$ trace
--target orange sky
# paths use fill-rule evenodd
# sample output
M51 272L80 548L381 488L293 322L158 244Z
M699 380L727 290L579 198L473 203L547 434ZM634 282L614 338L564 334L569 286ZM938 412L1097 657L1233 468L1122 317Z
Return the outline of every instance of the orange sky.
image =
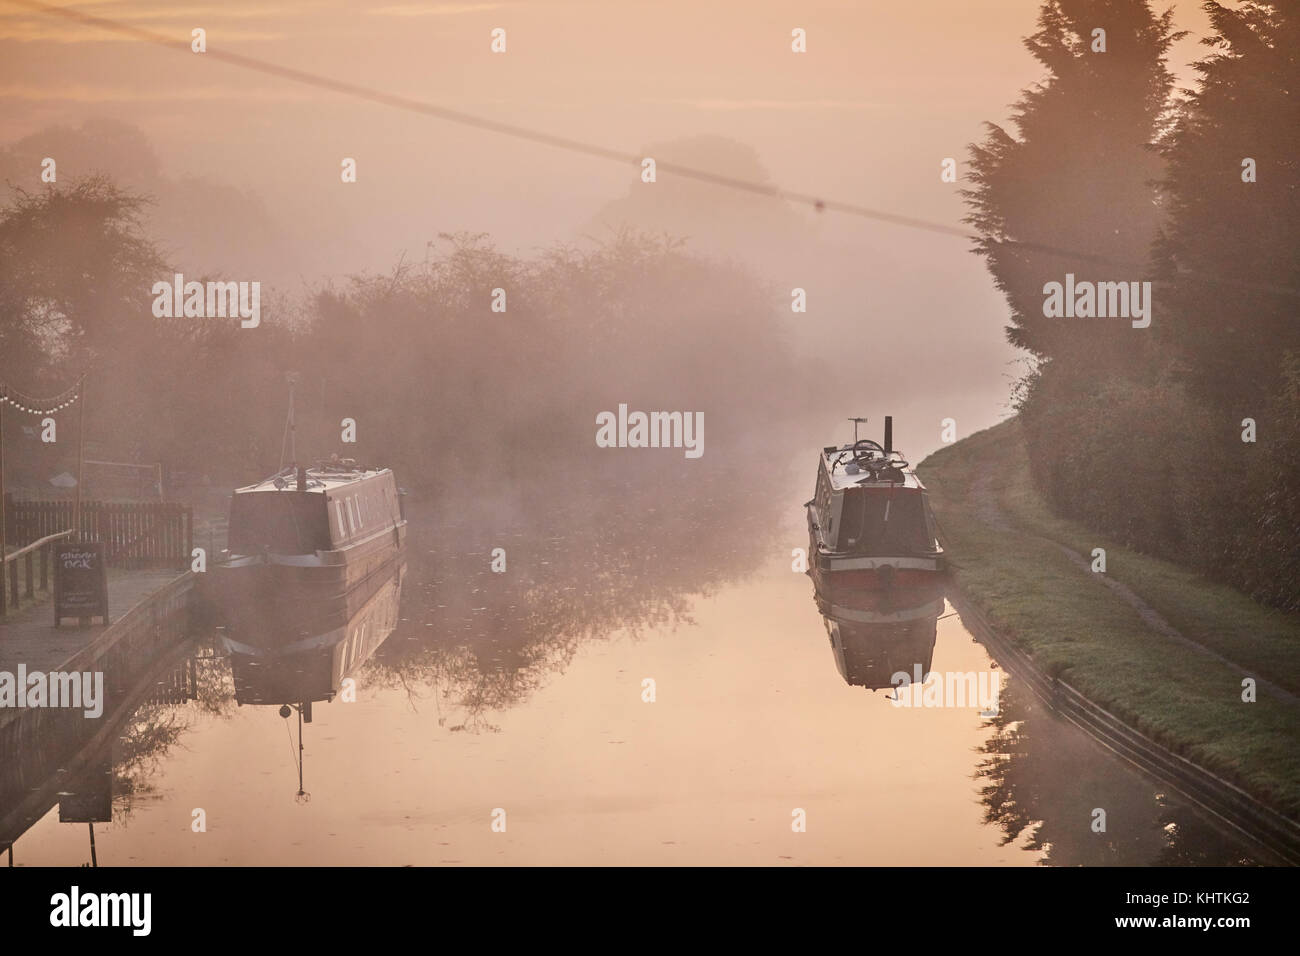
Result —
M802 2L551 2L345 3L338 0L294 0L290 2L155 3L110 1L75 4L81 10L185 39L196 25L207 29L210 44L290 66L626 150L698 132L718 133L755 145L776 182L788 187L955 221L959 210L949 190L935 189L935 157L961 156L985 119L1003 120L1016 92L1039 74L1019 40L1032 29L1038 6L1033 0L960 0L901 4ZM336 153L363 154L367 177L420 178L453 194L465 178L501 198L497 205L475 195L474 213L514 226L535 214L564 218L565 207L618 190L628 170L369 105L209 60L149 47L0 0L0 84L6 141L52 123L74 122L89 114L114 116L141 126L173 170L233 179L264 190L284 190L318 175L336 177ZM1180 25L1199 31L1205 21L1195 2L1177 4ZM789 53L790 28L807 29L810 52L800 57ZM508 54L489 53L489 31L498 25L508 30ZM481 174L485 161L502 173L491 183Z
M88 2L77 9L176 37L182 53L146 45L0 1L0 145L58 123L75 127L88 117L111 117L141 129L170 180L197 177L241 190L266 208L266 220L243 227L192 212L191 238L174 243L176 263L250 279L254 270L308 282L419 259L439 231L486 231L508 250L524 252L584 235L599 210L638 188L636 168L511 139L263 75L184 51L193 26L206 28L209 46L627 152L709 133L753 148L771 180L784 188L958 226L964 212L956 186L939 181L942 158L964 159L986 120L1005 122L1010 103L1041 73L1020 42L1035 26L1035 0L952 0L894 3L539 0L535 2L347 3L336 0L200 3ZM812 238L765 234L745 217L748 199L694 192L681 197L696 245L755 263L776 289L809 286L810 315L795 337L813 351L867 321L881 324L864 343L912 367L924 360L956 393L977 393L971 424L990 425L1001 415L1012 351L1004 342L1005 305L965 241L837 214L793 210ZM1176 4L1178 26L1203 33L1206 20L1195 2ZM341 188L338 165L344 156L358 160L359 182ZM38 165L23 160L16 185L38 186ZM1191 38L1174 50L1175 68L1200 54ZM508 53L490 53L490 30L507 29ZM790 53L790 31L807 30L808 53Z

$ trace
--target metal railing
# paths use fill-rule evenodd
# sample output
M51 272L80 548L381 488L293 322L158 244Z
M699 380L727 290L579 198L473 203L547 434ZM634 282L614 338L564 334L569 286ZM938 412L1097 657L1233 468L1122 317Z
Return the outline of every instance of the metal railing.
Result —
M25 571L25 580L22 595L28 598L34 598L37 587L36 582L39 578L39 590L46 591L50 586L52 561L51 556L55 542L70 537L74 532L70 529L45 536L9 554L0 556L0 617L5 616L9 605L17 607L20 599L20 558ZM36 560L39 555L39 576L36 570Z

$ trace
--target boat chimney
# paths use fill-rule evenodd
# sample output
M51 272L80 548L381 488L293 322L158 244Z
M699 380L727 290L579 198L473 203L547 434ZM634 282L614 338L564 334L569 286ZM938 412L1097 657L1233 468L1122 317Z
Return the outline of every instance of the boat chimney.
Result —
M297 470L297 490L304 493L307 489L307 470L305 466L299 466Z
M892 453L892 416L885 416L884 423L884 451L887 456Z

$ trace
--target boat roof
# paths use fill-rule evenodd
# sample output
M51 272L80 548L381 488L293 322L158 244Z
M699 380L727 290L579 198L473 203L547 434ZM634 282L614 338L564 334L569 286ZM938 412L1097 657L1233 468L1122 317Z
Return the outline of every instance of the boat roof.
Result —
M840 446L828 446L823 449L822 463L830 479L832 489L837 491L856 487L902 488L924 490L924 486L909 465L893 471L896 480L881 479L872 481L865 471L860 471L856 474L847 473L843 466L853 460L853 444ZM843 459L837 468L836 463L842 455ZM901 475L901 481L896 478Z
M386 468L353 468L323 467L319 466L306 469L308 492L325 492L369 478L376 477L390 470ZM292 469L286 469L281 472L255 484L236 489L235 494L282 491L292 492L297 490L296 472Z

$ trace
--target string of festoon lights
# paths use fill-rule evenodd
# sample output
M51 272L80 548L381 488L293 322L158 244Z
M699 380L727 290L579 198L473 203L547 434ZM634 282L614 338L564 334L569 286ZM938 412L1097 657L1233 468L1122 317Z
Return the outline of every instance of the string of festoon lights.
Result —
M22 412L35 415L51 415L74 404L80 397L81 382L51 399L32 398L0 382L0 406L7 404Z

